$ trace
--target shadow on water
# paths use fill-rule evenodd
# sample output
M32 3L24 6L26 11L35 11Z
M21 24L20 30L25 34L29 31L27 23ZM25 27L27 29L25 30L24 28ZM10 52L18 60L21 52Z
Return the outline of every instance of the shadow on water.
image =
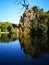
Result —
M19 41L20 41L21 49L23 49L24 52L27 56L28 57L30 58L31 57L35 59L42 57L44 54L49 54L49 45L48 41L49 43L48 35L46 34L39 34L27 35L25 37L23 33L21 36L20 34Z

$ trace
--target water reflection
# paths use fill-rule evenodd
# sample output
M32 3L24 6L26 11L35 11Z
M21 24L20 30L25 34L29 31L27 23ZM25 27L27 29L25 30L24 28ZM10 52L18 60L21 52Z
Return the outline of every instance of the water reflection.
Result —
M35 58L40 58L41 57L45 54L49 54L49 36L46 34L35 34L31 35L27 34L29 35L19 34L21 35L13 34L1 34L0 37L0 42L5 42L3 43L7 42L14 41L19 39L19 43L21 47L21 48L26 55L28 59L29 58L31 57L37 59Z
M17 40L19 37L18 35L14 34L0 34L0 42L8 42Z
M22 48L25 54L26 54L28 58L32 57L33 58L39 58L43 56L45 54L49 54L49 42L48 44L49 40L47 34L38 34L28 35L24 36L24 34L21 34L19 38L20 43L21 47L21 50Z

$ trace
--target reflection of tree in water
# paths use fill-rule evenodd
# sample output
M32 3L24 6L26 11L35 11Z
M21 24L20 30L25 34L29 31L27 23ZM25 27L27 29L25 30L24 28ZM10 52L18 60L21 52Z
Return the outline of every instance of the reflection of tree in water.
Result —
M0 42L8 42L17 40L19 38L15 35L17 34L0 34Z
M10 39L9 40L11 39L13 41L17 40L16 39L14 35L15 34L9 34L6 36Z
M30 56L34 58L38 58L44 54L47 53L49 53L49 45L48 41L47 34L37 34L39 35L32 34L34 35L29 35L23 36L25 35L20 35L19 41L20 39L21 48L23 48L24 54L25 52L27 56L30 57Z

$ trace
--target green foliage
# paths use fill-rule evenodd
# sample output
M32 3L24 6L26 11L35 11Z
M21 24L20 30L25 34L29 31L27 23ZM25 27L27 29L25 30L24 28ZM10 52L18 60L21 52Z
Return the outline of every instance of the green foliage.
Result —
M15 28L16 28L18 27L14 24L6 22L0 22L0 32L15 32Z
M33 23L31 24L33 25L32 28L36 31L37 31L37 27L38 23L37 19L34 19Z
M7 25L6 24L2 24L1 29L2 32L6 32L7 31L6 27L7 29Z
M7 26L9 27L7 28L8 32L10 32L12 28L11 26Z
M35 33L35 32L40 33L47 33L48 28L46 24L38 22L37 18L36 20L35 18L33 22L32 21L31 31Z
M37 6L33 6L35 7L32 7L32 9L35 13L39 11L38 7Z
M35 33L33 32L42 33L47 33L49 28L49 11L45 12L44 12L42 8L40 9L39 7L35 6L33 7L32 8L25 11L23 15L20 19L20 22L21 28L24 27L24 29L28 29L29 32L31 32ZM29 23L30 21L30 25ZM30 31L29 30L30 28Z
M36 13L43 12L43 8L40 9L38 6L34 6L33 8L32 6L32 10Z
M41 24L38 25L38 32L41 33L47 33L47 30L48 28L46 24L41 23Z

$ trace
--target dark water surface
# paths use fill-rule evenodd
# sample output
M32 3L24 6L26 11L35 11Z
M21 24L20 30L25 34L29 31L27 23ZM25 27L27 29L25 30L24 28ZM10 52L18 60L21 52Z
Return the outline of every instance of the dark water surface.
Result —
M11 34L12 35L8 34L9 35L5 34L1 34L3 35L0 35L0 65L49 65L49 41L48 37L49 39L48 35L44 34L46 35L31 35L33 36L27 35L28 36L20 35L19 37L15 35Z

